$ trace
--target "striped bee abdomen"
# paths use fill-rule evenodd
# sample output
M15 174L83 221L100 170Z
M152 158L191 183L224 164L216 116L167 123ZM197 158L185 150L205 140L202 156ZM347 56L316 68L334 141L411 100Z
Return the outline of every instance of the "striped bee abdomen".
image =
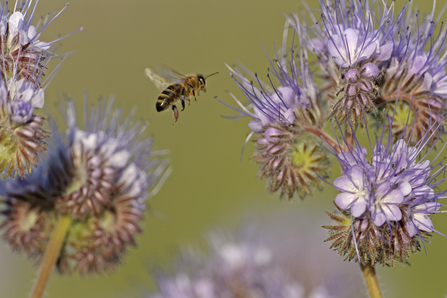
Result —
M172 84L162 91L162 92L157 99L156 106L156 110L159 112L163 111L169 108L175 101L179 96L179 92L181 92L181 89L182 85L180 84Z

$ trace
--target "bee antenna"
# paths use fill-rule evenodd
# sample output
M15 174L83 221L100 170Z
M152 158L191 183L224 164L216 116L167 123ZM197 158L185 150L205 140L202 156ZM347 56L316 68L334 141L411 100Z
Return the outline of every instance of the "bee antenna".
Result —
M204 78L207 78L214 75L218 74L220 72L216 72L214 73L213 73L209 75L208 75Z

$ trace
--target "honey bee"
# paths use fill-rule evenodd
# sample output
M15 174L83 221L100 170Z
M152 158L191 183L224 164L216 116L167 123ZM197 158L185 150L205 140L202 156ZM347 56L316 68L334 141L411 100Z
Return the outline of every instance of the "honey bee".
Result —
M190 103L190 97L193 96L197 102L196 96L200 95L200 91L206 92L206 78L213 75L217 74L218 72L205 76L198 74L183 75L171 69L165 68L161 69L158 73L149 68L148 67L145 71L147 75L158 89L165 88L157 98L156 107L157 113L166 110L172 106L173 114L175 120L174 125L176 123L179 117L179 111L174 103L178 100L181 100L182 112L185 108L185 99Z

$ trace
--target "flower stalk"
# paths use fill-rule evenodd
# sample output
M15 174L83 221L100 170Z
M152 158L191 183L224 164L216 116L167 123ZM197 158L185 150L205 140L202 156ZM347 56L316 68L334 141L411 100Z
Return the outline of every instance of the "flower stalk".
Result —
M382 296L377 276L375 270L374 266L373 266L369 264L367 265L361 265L361 268L363 275L369 294L371 298L382 298Z
M67 232L72 220L70 216L65 215L60 217L56 226L53 232L49 243L46 248L44 256L31 293L30 298L40 298L42 297L49 279L51 271L53 270L56 261L59 255L60 250L63 242L66 237Z

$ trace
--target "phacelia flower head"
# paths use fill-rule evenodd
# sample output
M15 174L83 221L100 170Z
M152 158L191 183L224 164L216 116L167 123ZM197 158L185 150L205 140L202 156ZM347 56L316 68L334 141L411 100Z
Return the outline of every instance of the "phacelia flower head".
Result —
M320 0L320 7L321 21L318 21L309 9L310 16L313 24L302 23L297 14L289 18L294 27L302 35L303 45L318 56L323 76L330 83L325 90L330 98L331 112L330 117L334 116L340 121L349 120L353 126L363 124L362 117L366 112L377 112L375 101L378 96L378 84L382 73L381 66L390 59L394 47L393 34L396 23L394 19L394 2L388 7L382 7L380 1L365 1L361 2L352 0L346 1L326 1Z
M33 167L37 167L40 161L40 154L46 150L46 140L50 134L43 127L47 118L39 115L35 112L44 106L44 90L49 84L59 68L60 64L49 74L48 78L44 80L47 64L51 59L56 57L52 50L54 43L60 39L49 42L39 41L39 37L42 32L59 14L47 19L36 28L32 24L37 2L29 1L17 1L12 12L8 9L7 5L0 5L0 120L0 170L5 178L11 176L16 177L20 175L22 179L31 171Z
M407 137L412 135L411 143L415 144L422 138L428 129L433 128L432 124L444 118L445 112L445 105L447 98L447 77L446 73L447 59L444 54L447 48L445 42L447 35L447 28L440 20L441 15L435 18L435 4L431 13L422 17L419 12L413 10L408 7L405 16L399 19L399 30L394 32L395 38L394 51L389 61L384 68L384 76L380 94L377 104L382 106L396 117L406 119L409 111L411 120L408 122L413 124L406 129ZM406 126L403 120L395 125L393 132L395 136L400 135ZM396 104L400 109L395 110ZM443 130L443 125L438 128Z
M384 7L382 14L378 18L373 12L374 6L374 2L366 1L364 3L353 1L326 1L320 0L320 4L322 11L322 26L324 29L320 31L327 42L327 51L330 57L334 60L336 64L342 68L352 69L357 65L365 61L369 61L380 62L389 59L393 49L393 44L383 30L389 25L386 23L392 21L392 8Z
M260 87L256 87L237 69L230 68L230 72L234 79L250 102L248 106L244 106L235 96L231 95L241 108L237 109L242 115L253 118L248 125L251 131L247 141L254 135L257 149L253 160L260 165L258 176L268 180L268 190L272 193L279 190L282 198L291 199L296 192L302 198L306 195L310 194L313 187L320 188L320 180L317 175L326 176L329 164L326 154L312 137L322 133L323 121L325 117L319 93L316 87L307 64L307 54L305 50L301 51L302 61L297 65L293 44L289 50L287 43L288 21L286 24L283 46L282 50L277 53L278 60L270 61L271 65L270 72L279 81L279 85L275 87L269 75L270 86L260 80L257 75L253 75Z
M404 138L400 138L393 144L392 127L391 120L388 120L388 125L383 127L374 147L371 144L372 156L367 158L367 149L359 145L358 140L354 134L354 147L348 146L349 152L335 153L344 172L342 176L335 179L333 184L340 192L334 200L335 205L341 212L340 216L329 214L336 224L326 227L330 232L330 236L327 240L333 241L332 247L349 260L354 259L364 264L372 264L379 263L392 265L394 260L405 262L410 252L415 253L421 249L421 242L430 236L430 232L436 231L429 216L437 212L442 205L438 200L445 197L445 191L440 191L435 188L445 179L436 180L446 167L440 163L436 164L427 160L427 155L431 148L426 149L429 139L439 137L427 132L421 140L414 146L410 146ZM441 125L437 123L432 125Z
M393 122L393 133L396 138L405 130L408 136L412 136L410 143L414 146L423 136L427 128L444 117L446 94L446 72L445 41L447 34L447 29L434 14L435 6L430 14L422 18L419 12L411 9L411 3L406 3L403 8L395 13L394 2L388 4L381 1L321 1L318 17L308 8L311 24L301 20L297 14L288 18L296 30L302 35L303 45L317 55L320 70L319 74L328 84L322 88L324 96L328 96L331 109L330 117L335 117L339 122L348 121L355 128L366 123L365 117L369 114L376 118L381 118L383 114L377 111L384 109L397 120ZM406 128L409 118L414 121L413 129Z
M82 274L100 273L114 268L122 259L129 245L135 245L135 236L142 231L141 224L147 199L158 191L157 181L163 176L162 182L168 173L166 170L167 160L153 159L152 138L141 138L147 125L140 122L132 122L132 115L123 120L121 109L113 109L113 99L104 100L97 106L89 107L86 99L84 105L84 123L83 127L78 124L73 101L68 100L64 116L68 124L67 137L60 136L56 130L54 138L56 143L50 150L49 161L43 165L24 182L9 179L0 189L8 206L4 213L7 217L2 225L5 230L3 236L12 245L20 239L31 243L28 254L36 258L40 258L47 243L52 227L59 216L68 215L73 219L58 259L57 266L60 272L76 271ZM17 235L15 227L20 227L23 235Z
M295 211L294 214L280 214L268 219L268 225L263 218L263 224L258 220L248 222L235 236L222 233L215 233L210 236L210 251L209 256L205 256L198 252L192 250L184 251L177 263L175 274L159 273L157 278L159 291L155 294L148 295L147 298L208 298L249 297L264 298L277 297L281 298L354 297L360 293L355 287L357 275L345 264L339 262L321 242L324 237L323 232L318 226L309 223L315 223L315 218L303 213L297 215ZM292 230L285 228L291 226L296 227Z

